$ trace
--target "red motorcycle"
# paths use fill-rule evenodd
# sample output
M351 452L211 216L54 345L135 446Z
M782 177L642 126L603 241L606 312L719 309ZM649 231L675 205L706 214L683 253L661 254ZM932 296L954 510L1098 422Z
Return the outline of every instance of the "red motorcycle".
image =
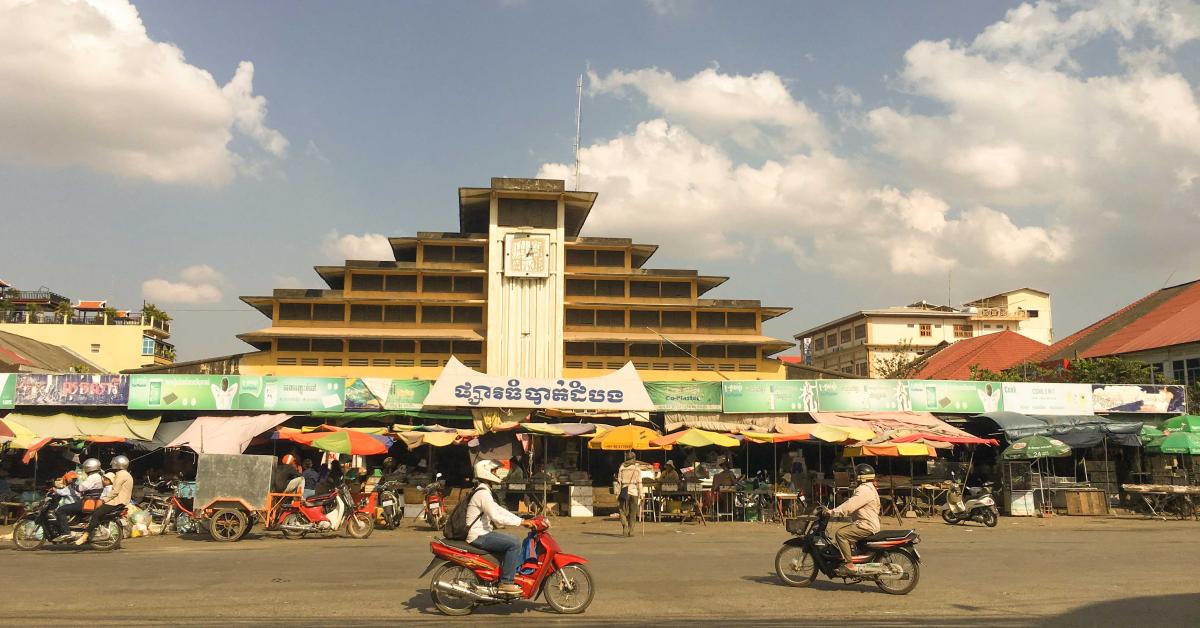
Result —
M531 530L523 542L526 558L517 570L515 582L521 589L521 594L503 594L498 591L501 558L462 541L437 538L430 543L434 557L421 576L436 568L430 583L431 598L439 611L448 616L468 616L478 605L509 604L519 600L535 600L541 593L555 611L562 614L581 614L592 601L594 593L593 581L582 557L564 553L548 532L550 524L543 516L531 519Z
M276 517L278 522L275 528L281 531L286 539L297 539L311 533L320 534L332 534L344 528L352 538L367 538L374 529L375 497L373 493L356 502L353 498L348 487L343 483L333 493L306 498L294 498L291 504L281 507Z
M417 486L418 490L422 491L424 495L424 509L421 516L433 530L440 530L445 523L447 517L443 505L444 483L441 479L443 474L438 473L434 481L425 487Z

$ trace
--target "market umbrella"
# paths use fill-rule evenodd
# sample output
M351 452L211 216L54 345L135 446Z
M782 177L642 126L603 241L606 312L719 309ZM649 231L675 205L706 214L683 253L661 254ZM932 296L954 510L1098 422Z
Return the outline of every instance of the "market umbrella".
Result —
M350 430L338 430L285 435L280 436L298 443L334 453L354 455L371 455L386 454L392 442L388 437L378 436Z
M749 442L765 444L770 443L779 443L816 440L813 436L808 434L787 434L754 432L743 432L739 436Z
M1070 455L1071 451L1070 447L1058 439L1040 435L1033 435L1015 441L1001 453L1001 459L1008 460L1030 460L1053 457L1062 457Z
M645 427L630 425L623 425L608 430L592 438L588 445L589 449L614 450L660 450L671 448L652 444L651 440L661 435L657 432Z
M782 434L803 435L830 443L842 443L848 441L859 441L868 440L875 437L875 432L867 428L846 426L837 426L825 424L785 424L778 426L777 431Z
M15 433L7 425L3 420L0 420L0 439L5 439L0 441L1 442L5 442L9 439L15 438Z
M1200 433L1183 431L1169 433L1165 436L1150 443L1146 448L1151 451L1166 454L1200 455Z
M886 457L900 457L904 456L927 457L936 457L936 449L924 443L892 443L886 442L877 444L863 444L844 448L843 457L881 456Z
M1151 426L1143 424L1138 437L1144 446L1157 439L1161 438L1166 435L1160 430Z
M1200 432L1200 416L1194 415L1181 415L1170 419L1164 422L1159 428L1164 431L1171 431Z
M650 444L662 447L669 447L675 445L681 445L693 447L717 446L726 448L739 446L741 441L730 436L697 428L689 428L652 439Z

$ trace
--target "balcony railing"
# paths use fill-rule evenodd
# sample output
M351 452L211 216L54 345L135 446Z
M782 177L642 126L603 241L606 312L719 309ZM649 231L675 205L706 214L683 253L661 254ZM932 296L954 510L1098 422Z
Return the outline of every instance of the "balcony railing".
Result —
M1023 320L1028 318L1028 314L1025 310L1020 308L1012 309L1005 307L980 307L976 312L972 313L971 318L975 320Z
M139 312L128 312L125 316L113 317L107 317L101 312L76 312L70 316L65 321L63 316L53 311L41 311L17 310L6 312L0 312L0 323L93 325L119 325L148 326L168 334L170 333L170 323L156 317L148 317Z

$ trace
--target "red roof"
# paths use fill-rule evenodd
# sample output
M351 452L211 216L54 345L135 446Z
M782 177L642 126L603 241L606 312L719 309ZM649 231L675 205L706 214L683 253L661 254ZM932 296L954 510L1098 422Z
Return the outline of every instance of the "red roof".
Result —
M969 378L971 366L998 372L1026 361L1047 346L1011 330L1005 330L1000 332L980 336L955 342L929 357L914 378L920 379L965 380Z
M776 356L780 361L788 364L801 365L803 364L803 356L793 355L786 355L782 356Z
M106 306L106 302L102 300L86 301L88 300L81 300L78 305L74 306L76 310L103 310Z
M1200 341L1200 280L1156 291L1038 353L1033 360L1040 362L1111 356Z

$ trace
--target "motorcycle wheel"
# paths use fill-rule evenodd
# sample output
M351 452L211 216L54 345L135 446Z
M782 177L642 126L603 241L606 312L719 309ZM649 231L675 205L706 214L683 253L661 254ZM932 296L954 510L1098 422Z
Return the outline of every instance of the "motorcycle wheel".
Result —
M948 524L954 525L960 522L960 521L953 512L947 509L948 510L943 510L941 515L944 521Z
M115 521L111 521L106 524L97 528L94 533L90 545L93 550L100 551L111 551L119 548L122 540L123 530L120 524Z
M241 539L248 524L246 515L239 510L231 509L221 509L212 515L208 528L211 538L220 542L232 542Z
M355 512L345 524L347 533L350 537L358 539L364 539L370 536L374 528L374 521L367 513Z
M431 578L430 589L430 595L437 609L442 613L449 616L462 616L469 615L474 609L477 604L471 599L439 591L437 586L439 582L449 584L457 584L461 586L470 586L479 584L477 576L467 568L451 563L446 563L437 570Z
M810 553L803 548L786 544L777 554L775 561L776 572L781 581L789 586L798 587L808 587L816 578L817 568L814 560Z
M446 520L446 515L443 513L439 513L434 519L432 523L433 529L436 531L440 530L444 527Z
M886 593L894 595L906 595L915 588L919 580L919 563L913 560L906 552L898 551L889 551L883 553L879 562L899 565L904 573L896 578L877 578L875 581L878 587Z
M34 518L23 518L18 520L13 529L12 539L15 549L23 551L32 551L40 548L46 543L45 532L41 525Z
M990 508L984 510L981 516L982 522L987 527L991 528L996 526L998 522L998 518L996 512Z
M583 564L572 564L564 567L551 574L544 583L542 590L548 604L559 614L578 614L584 612L591 602L594 596L594 588L592 579L589 572Z
M286 529L288 525L301 526L307 525L307 523L300 513L293 512L285 516L281 523L281 531L284 538L290 540L298 539L303 537L306 533L299 531Z

